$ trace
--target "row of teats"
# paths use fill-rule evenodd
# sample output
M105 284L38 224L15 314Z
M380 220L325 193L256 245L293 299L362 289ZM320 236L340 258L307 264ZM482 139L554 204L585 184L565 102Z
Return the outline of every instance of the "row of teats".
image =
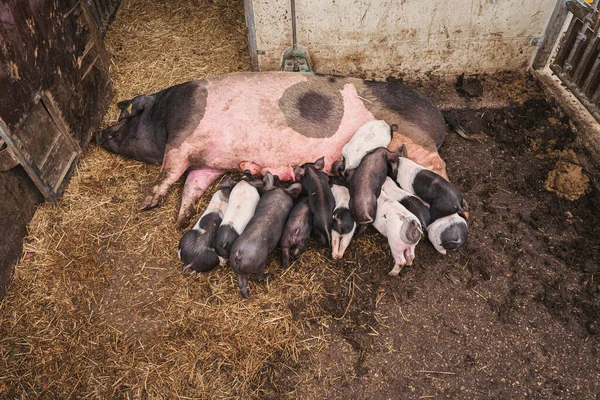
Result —
M221 182L204 213L194 227L181 238L178 254L184 263L184 274L209 271L228 262L237 274L241 296L248 297L247 276L252 273L259 282L269 277L264 273L270 252L278 245L281 249L281 268L288 268L290 256L298 257L312 235L321 246L331 246L333 260L342 258L354 235L360 234L371 224L388 239L394 261L390 275L398 275L403 265L411 265L415 257L415 248L425 231L436 250L443 254L461 247L467 240L467 206L460 191L444 178L408 159L404 145L399 152L390 152L387 147L391 140L392 128L383 121L370 121L360 128L342 150L343 161L334 163L330 178L323 172L324 158L293 168L297 182L287 186L268 172L264 178L247 173L239 180L228 178Z

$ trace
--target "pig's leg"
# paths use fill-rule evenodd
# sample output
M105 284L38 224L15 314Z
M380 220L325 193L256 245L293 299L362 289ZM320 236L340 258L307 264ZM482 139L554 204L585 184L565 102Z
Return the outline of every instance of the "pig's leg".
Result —
M178 227L183 228L187 225L192 215L196 200L200 198L208 187L219 177L227 171L215 169L199 169L190 171L187 176L183 191L181 203L177 220Z
M187 169L189 165L187 161L187 157L180 156L179 158L177 154L166 154L162 164L161 171L157 184L153 187L151 195L147 196L141 204L140 209L147 210L158 206L162 201L171 185L175 183L183 174Z
M240 292L240 295L244 298L248 298L249 295L249 291L247 283L247 275L243 274L242 275L238 275L238 284Z
M400 272L403 267L404 266L397 263L396 262L393 268L388 274L391 276L398 276Z
M282 251L281 260L281 269L287 269L289 265L290 257L290 249L288 248L282 248L281 251Z

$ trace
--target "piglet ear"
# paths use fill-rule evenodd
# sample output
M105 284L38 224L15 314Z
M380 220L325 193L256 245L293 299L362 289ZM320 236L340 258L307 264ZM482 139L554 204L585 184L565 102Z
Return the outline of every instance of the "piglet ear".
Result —
M219 188L222 189L232 189L237 183L237 181L231 177L229 176L228 176L221 180L221 181L218 185Z
M416 220L412 219L411 220L408 227L406 232L406 236L410 244L416 244L420 239L422 232L420 225Z
M302 185L299 183L293 183L293 184L283 190L290 196L290 197L295 198L301 193L302 189Z
M387 155L389 165L390 165L392 177L396 177L399 166L400 160L400 156L401 158L400 152L392 153L394 152L389 152Z
M314 166L317 170L322 170L324 167L324 157L322 157L315 161Z
M403 144L398 151L398 153L400 154L400 158L401 157L407 158L408 157L407 152L406 146Z
M263 179L263 192L266 192L273 189L274 187L274 178L271 172L267 171Z
M301 180L304 176L305 172L305 168L300 166L294 166L293 169L294 174L296 178L296 180Z
M341 176L341 175L345 168L345 161L342 157L342 160L336 160L332 165L332 167L330 173L334 176Z
M131 100L124 100L126 101L121 101L117 103L117 107L121 110L123 110L128 107L128 106L131 102Z
M259 193L262 193L263 190L265 185L264 184L263 180L258 179L254 179L250 181L247 181L248 183L259 191Z

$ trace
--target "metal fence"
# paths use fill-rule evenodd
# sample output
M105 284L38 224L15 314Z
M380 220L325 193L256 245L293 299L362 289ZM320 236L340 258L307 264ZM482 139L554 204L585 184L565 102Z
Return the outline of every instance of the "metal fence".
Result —
M600 14L598 10L598 0L594 0L593 4L589 4L576 0L566 2L567 9L572 17L569 25L559 45L556 56L550 65L551 69L575 95L588 110L600 121L600 37L598 32L600 24Z

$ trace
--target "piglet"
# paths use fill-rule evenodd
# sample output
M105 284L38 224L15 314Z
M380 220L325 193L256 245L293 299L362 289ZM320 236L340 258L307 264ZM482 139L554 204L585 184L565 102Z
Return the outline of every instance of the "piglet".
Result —
M356 224L349 209L350 194L347 187L334 183L332 186L332 192L335 199L335 206L333 214L332 237L332 257L335 261L341 259L353 236L356 228Z
M295 257L299 256L300 252L304 250L310 237L312 229L312 214L310 210L308 197L303 197L292 210L283 229L279 245L282 251L281 262L281 268L285 269L289 266L290 254Z
M401 188L418 197L430 205L431 222L442 217L456 213L468 219L468 206L459 189L441 176L417 164L413 161L407 158L405 148L403 155L400 159L396 176L396 180Z
M431 218L429 208L417 197L400 188L392 178L387 177L382 189L387 195L397 201L418 218L423 229L426 229L430 222Z
M300 182L304 190L308 195L308 203L313 219L313 231L319 244L327 247L331 242L331 237L332 217L335 204L335 200L330 187L328 177L322 170L324 166L324 158L320 157L315 163L306 163L301 166L294 166L294 173L296 177Z
M218 190L211 199L205 211L193 228L184 234L179 242L178 255L185 265L182 272L185 276L189 270L196 272L206 272L215 268L219 263L219 259L214 249L213 242L220 224L228 206L228 198L224 191Z
M371 151L379 147L387 147L391 141L393 129L383 120L373 120L366 123L359 128L348 142L342 149L342 155L344 159L344 172L358 167L363 157Z
M438 252L445 255L448 250L455 250L464 245L468 238L468 228L465 219L455 213L455 214L440 218L433 222L427 229L428 238Z
M381 234L387 237L395 263L393 268L388 274L392 276L397 276L404 265L412 265L415 255L415 248L420 239L422 232L422 228L418 219L400 203L382 192L377 200L377 216L373 225Z
M219 187L231 190L229 197L229 204L216 235L215 244L215 249L223 264L229 259L229 253L234 242L244 230L253 215L260 198L258 189L262 189L262 180L254 179L252 175L246 174L243 179L236 183L232 178L222 181Z
M364 225L371 223L375 220L378 203L377 199L380 195L382 186L388 174L388 167L391 167L392 173L395 174L400 153L391 152L385 148L380 147L365 155L359 165L349 177L350 209L357 224Z
M258 281L266 279L264 272L269 254L276 246L281 237L282 231L288 216L293 207L293 199L302 191L302 186L298 183L293 184L286 188L274 188L274 179L272 173L268 172L265 176L263 194L257 206L254 214L245 229L234 243L230 255L230 264L233 270L238 276L238 283L241 296L245 298L248 297L247 274L256 274Z

